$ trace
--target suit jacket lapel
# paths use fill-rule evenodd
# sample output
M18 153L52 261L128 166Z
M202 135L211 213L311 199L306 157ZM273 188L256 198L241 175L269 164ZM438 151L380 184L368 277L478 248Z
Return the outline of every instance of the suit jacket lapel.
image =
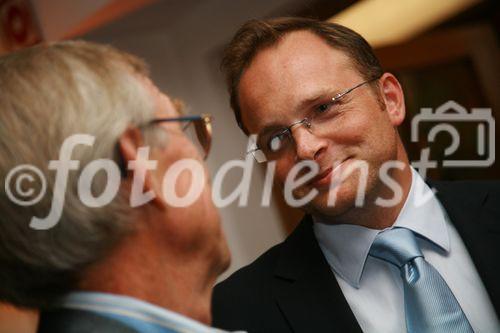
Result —
M500 317L500 261L497 257L500 252L500 210L498 207L499 198L488 192L486 186L480 187L466 187L466 185L451 184L446 185L439 183L431 183L438 190L437 197L442 203L456 229L460 235L466 247L487 290L497 313Z
M312 219L307 215L299 226L286 241L276 267L273 288L273 294L280 309L295 333L324 332L362 332L336 280L317 243L312 230ZM494 193L483 186L470 186L458 183L430 183L438 190L437 195L462 239L489 294L498 316L500 315L500 261L496 257L500 251L500 208L498 204L500 197L498 190Z
M280 309L295 333L324 332L362 332L338 284L315 239L312 228L312 221L310 216L306 216L298 227L286 241L276 267L273 288L273 294Z

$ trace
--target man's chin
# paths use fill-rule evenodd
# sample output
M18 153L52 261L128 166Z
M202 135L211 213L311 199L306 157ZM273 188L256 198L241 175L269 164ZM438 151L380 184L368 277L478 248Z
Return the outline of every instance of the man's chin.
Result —
M352 189L352 187L347 184L343 183L338 189L330 189L330 191L319 191L317 196L302 208L309 214L335 218L344 215L352 209L356 207L356 200L357 192Z
M324 200L314 200L304 209L309 213L315 215L334 218L339 217L343 215L355 207L355 200L341 200L343 199L338 200L333 204L328 204L328 199Z

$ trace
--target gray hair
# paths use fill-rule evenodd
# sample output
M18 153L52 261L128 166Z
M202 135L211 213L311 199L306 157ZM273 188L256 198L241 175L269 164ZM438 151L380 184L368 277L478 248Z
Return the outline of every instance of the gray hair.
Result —
M154 117L155 107L150 94L141 80L147 73L144 63L139 59L110 47L81 41L67 41L33 47L0 58L0 173L0 179L5 180L9 170L21 164L31 164L44 172L49 194L54 187L54 172L48 169L48 160L58 160L59 149L66 138L74 134L90 134L96 138L93 147L78 145L72 153L72 159L80 161L79 170L70 171L61 221L50 230L35 230L29 227L31 217L47 217L51 207L52 195L48 195L35 205L27 207L21 207L10 201L2 184L0 191L0 300L24 307L45 308L60 296L74 287L83 269L97 260L131 229L130 208L121 189L120 193L112 203L102 208L88 208L78 198L77 185L82 169L90 162L97 159L111 159L119 164L118 139L128 126L143 124ZM92 185L93 193L103 193L107 178L98 173Z

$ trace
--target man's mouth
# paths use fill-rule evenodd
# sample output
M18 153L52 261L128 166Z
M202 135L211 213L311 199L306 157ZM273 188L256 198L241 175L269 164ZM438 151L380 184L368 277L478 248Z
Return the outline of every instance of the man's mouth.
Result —
M335 176L337 177L341 175L338 175L339 171L340 173L349 159L348 157L341 162L339 164L335 163L334 166L330 167L325 170L321 172L315 177L308 182L308 185L316 188L320 188L328 186L329 187L333 177Z

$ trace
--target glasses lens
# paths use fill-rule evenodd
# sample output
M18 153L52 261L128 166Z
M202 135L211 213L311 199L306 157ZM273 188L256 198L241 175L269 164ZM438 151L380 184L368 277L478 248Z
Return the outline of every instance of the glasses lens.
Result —
M262 152L266 157L266 161L271 161L279 158L284 154L285 154L290 147L291 142L291 138L289 132L290 131L282 131L282 132L269 136L271 137L264 138L263 143L259 143L259 147L262 147Z
M208 119L202 118L204 119L198 119L190 122L185 129L186 134L197 148L201 156L205 159L210 151L212 133L211 129L211 125Z

